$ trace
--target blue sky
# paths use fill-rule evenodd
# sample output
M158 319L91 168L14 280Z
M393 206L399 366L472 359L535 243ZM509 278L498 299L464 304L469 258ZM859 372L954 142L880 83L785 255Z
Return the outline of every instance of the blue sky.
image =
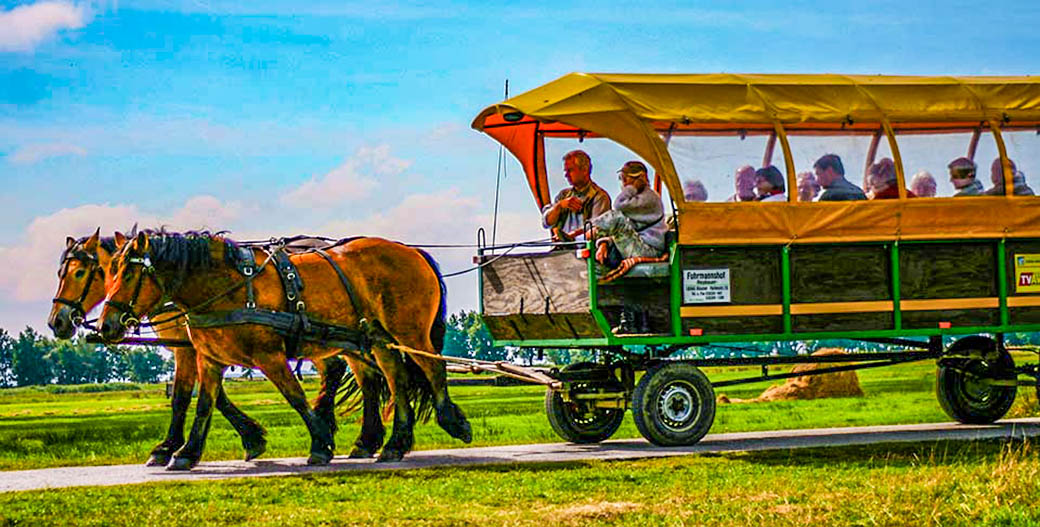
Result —
M505 78L515 94L572 71L649 72L816 72L910 74L1036 74L1040 4L1033 2L826 2L540 3L492 2L422 4L351 2L199 2L0 2L0 245L0 326L16 332L27 323L42 329L56 283L54 265L65 235L83 235L100 225L107 233L134 223L231 230L240 238L302 232L340 236L369 233L419 243L471 242L477 225L489 226L497 158L497 145L468 127L475 113L500 99ZM504 187L500 239L529 239L541 235L533 204L512 163ZM448 282L452 309L474 308L476 286L471 274ZM438 251L446 272L463 268L470 259L466 251ZM603 152L606 166L627 156Z

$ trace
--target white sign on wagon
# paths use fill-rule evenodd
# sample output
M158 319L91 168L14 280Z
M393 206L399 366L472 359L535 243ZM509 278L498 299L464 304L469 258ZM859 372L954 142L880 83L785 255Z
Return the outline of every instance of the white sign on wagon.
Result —
M683 269L683 303L688 304L717 303L726 303L731 302L730 295L730 268L719 268L717 269Z

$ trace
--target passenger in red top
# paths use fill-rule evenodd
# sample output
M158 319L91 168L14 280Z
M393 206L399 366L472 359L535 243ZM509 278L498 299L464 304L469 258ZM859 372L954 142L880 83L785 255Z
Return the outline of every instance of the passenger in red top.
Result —
M872 195L871 199L898 199L899 195L898 188L898 183L893 160L889 158L882 158L881 160L871 165L868 171L868 178L872 187ZM916 198L915 194L907 189L906 194L908 198Z

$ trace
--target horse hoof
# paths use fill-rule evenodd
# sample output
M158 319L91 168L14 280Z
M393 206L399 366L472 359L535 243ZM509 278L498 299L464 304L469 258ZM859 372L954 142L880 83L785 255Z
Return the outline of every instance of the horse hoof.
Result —
M169 454L152 454L148 460L145 465L151 467L164 467L168 465L170 461L171 455Z
M376 463L400 462L403 458L404 452L400 451L384 449L378 458Z
M354 447L348 455L348 458L353 459L365 459L373 457L375 454L375 452L361 447Z
M190 470L196 466L197 460L185 457L175 457L172 461L165 469L169 471L186 471Z
M250 461L260 456L266 452L266 441L263 441L256 444L252 445L246 447L246 454L244 460L246 461Z
M321 453L311 453L307 461L307 465L325 465L329 464L333 456L331 453L319 452Z

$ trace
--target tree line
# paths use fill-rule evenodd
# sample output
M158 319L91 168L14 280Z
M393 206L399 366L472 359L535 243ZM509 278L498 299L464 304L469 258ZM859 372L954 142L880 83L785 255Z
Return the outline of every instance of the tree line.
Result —
M68 340L57 340L44 337L29 326L17 335L13 336L0 328L0 387L14 387L53 384L67 385L124 381L154 384L174 372L172 360L165 358L156 347L143 347L109 346L87 342L81 335Z

